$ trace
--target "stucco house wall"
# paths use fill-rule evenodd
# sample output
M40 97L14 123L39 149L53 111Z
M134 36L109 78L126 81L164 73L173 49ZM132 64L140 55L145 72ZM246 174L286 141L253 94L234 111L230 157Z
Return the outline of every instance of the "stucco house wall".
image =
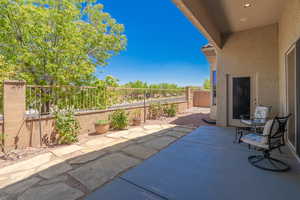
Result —
M285 54L292 45L299 39L300 39L300 1L298 0L288 0L290 1L286 2L278 24L279 30L279 77L280 85L279 89L280 103L280 112L281 114L285 113L286 109L286 100L285 67Z
M227 82L227 75L242 74L248 73L251 74L255 74L256 80L256 92L257 104L270 105L274 114L279 111L279 89L278 58L278 28L277 23L273 25L270 25L245 31L237 32L230 35L227 40L224 47L221 49L217 49L217 76L218 80L217 85L217 124L223 126L227 126L228 117Z
M214 88L211 87L211 91L210 94L211 94L210 109L211 110L210 113L210 118L216 120L217 118L217 105L213 105L213 93L212 89ZM210 70L210 80L213 80L213 71L216 71L217 69L216 62L216 58L215 56L212 62L211 61ZM211 82L211 86L214 85ZM217 94L218 96L218 93Z

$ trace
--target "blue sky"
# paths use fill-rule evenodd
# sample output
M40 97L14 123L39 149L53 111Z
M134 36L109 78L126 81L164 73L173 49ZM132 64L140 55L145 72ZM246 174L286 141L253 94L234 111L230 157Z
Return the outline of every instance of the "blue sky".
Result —
M121 84L131 81L140 80L150 83L160 83L162 82L175 83L182 86L193 85L198 86L202 85L204 79L209 78L209 65L199 48L208 42L200 33L176 7L171 0L153 0L149 1L141 0L100 0L99 2L104 4L104 11L108 12L120 23L124 24L126 29L125 33L128 39L128 43L127 50L123 51L118 55L109 60L108 65L101 70L104 72L99 75L100 79L107 75L111 75L119 79Z

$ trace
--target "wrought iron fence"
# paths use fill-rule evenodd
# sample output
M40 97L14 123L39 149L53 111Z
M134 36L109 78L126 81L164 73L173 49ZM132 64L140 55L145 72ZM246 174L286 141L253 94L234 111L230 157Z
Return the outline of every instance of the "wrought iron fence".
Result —
M163 89L143 88L109 88L109 92L110 90L114 95L116 99L115 100L111 105L111 108L118 108L134 106L139 106L148 105L152 103L169 103L174 102L185 101L185 89Z
M83 112L96 110L125 108L128 107L135 107L148 105L151 103L165 103L185 101L185 89L166 89L132 88L95 87L86 87L64 86L40 86L28 85L26 88L26 109L27 115L42 115L49 114L52 108L56 106L62 109L64 108L71 107L78 112Z

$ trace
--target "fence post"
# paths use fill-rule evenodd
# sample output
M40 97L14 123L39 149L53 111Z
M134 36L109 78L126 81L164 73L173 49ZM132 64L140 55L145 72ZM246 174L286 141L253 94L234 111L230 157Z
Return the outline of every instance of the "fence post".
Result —
M186 97L187 107L188 109L192 107L193 107L193 97L192 88L188 86L187 88L186 86Z
M146 111L147 113L146 102L146 90L144 90L144 105L143 103L144 107L144 124L146 121L147 114Z
M18 136L21 130L24 121L26 102L25 104L26 98L26 93L25 95L26 89L25 81L4 81L3 98L3 105L4 127L4 145L6 149L12 149L17 147L18 140L19 140Z

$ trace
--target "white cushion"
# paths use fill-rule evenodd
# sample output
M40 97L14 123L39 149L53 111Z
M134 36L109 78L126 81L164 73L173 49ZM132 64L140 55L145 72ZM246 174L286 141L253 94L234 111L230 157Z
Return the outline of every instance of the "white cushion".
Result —
M264 119L268 118L269 112L269 107L263 106L257 106L255 110L255 112L254 117L258 119Z
M267 149L269 148L268 141L268 137L270 134L274 134L277 131L278 127L278 123L276 123L276 120L274 124L273 124L274 120L268 120L264 127L263 133L264 134L260 135L253 133L243 136L241 139L242 142L255 146L261 147L262 148ZM272 126L273 125L273 128Z
M258 119L248 120L242 119L241 121L242 123L250 126L251 125L255 125L256 124L260 126L261 125L265 123L266 119Z
M247 125L252 125L252 120L246 120L242 119L241 122Z
M262 135L258 135L253 133L250 134L246 135L241 138L241 141L248 144L259 147L266 149L270 148L268 147L270 146L265 143L265 138L268 138Z

